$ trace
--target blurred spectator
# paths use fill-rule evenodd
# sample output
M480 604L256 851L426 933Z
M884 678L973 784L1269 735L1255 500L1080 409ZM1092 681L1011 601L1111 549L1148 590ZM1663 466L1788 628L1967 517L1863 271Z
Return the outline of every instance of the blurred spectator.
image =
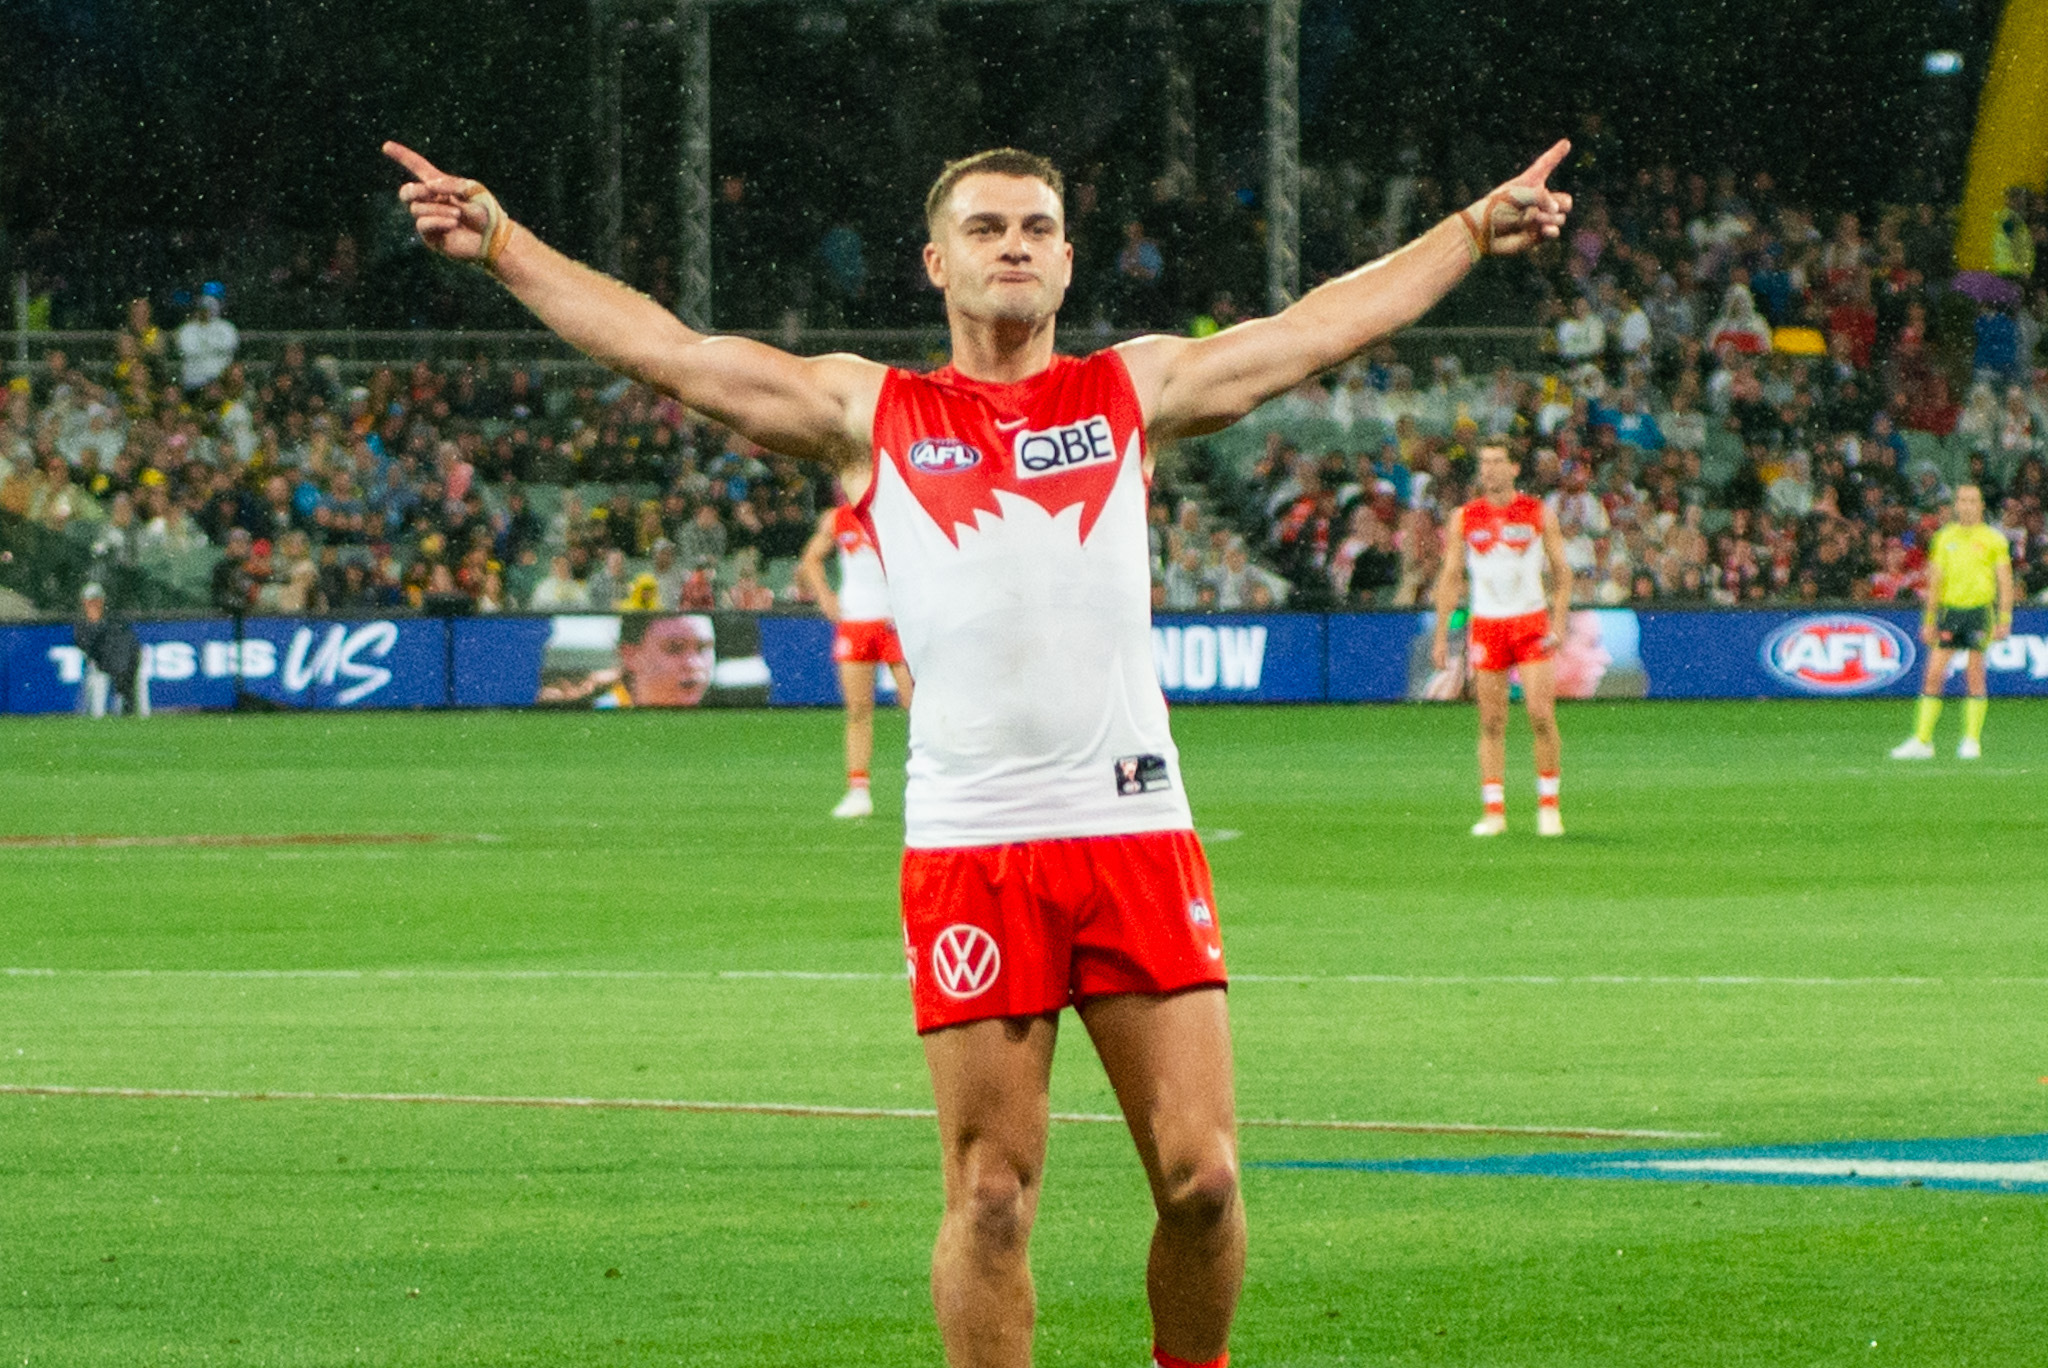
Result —
M74 644L84 657L87 667L80 694L80 709L95 718L104 717L109 710L145 717L149 715L148 685L143 673L143 650L133 628L108 613L104 591L98 583L88 583L81 592L80 615L73 628Z
M1120 320L1129 325L1150 325L1160 321L1157 316L1163 294L1162 281L1165 269L1164 256L1158 244L1147 236L1142 222L1133 220L1125 224L1123 245L1116 258L1117 290Z
M697 506L689 522L677 530L674 538L677 557L682 563L693 567L705 558L720 559L726 554L728 537L716 505L707 501Z
M598 567L585 578L585 586L591 606L600 611L611 611L626 597L631 584L626 574L626 558L623 550L613 547L606 550Z
M206 293L201 296L192 316L176 333L180 359L179 384L189 393L203 389L221 377L234 361L239 345L239 334L234 325L222 316L222 299L216 293Z

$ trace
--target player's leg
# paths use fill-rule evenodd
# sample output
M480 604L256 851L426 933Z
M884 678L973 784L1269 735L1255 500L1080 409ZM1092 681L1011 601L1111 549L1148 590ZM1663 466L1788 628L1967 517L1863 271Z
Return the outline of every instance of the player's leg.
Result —
M1539 835L1554 836L1563 834L1559 800L1561 776L1561 739L1556 719L1554 668L1551 658L1523 661L1519 670L1525 705L1533 737L1533 751L1537 778Z
M906 662L898 660L890 663L888 666L897 688L899 706L906 710L911 706L914 687L914 683Z
M933 1085L942 1149L945 1210L932 1262L932 1295L948 1362L955 1368L1019 1368L1030 1363L1035 1304L1028 1260L1028 1243L1038 1204L1047 1138L1050 1066L1056 1037L1057 1015L975 1021L930 1032L922 1037Z
M1117 1095L1150 1182L1157 1218L1148 1261L1147 1286L1158 1353L1192 1364L1209 1364L1223 1356L1244 1273L1245 1219L1239 1184L1231 1049L1225 991L1210 986L1164 996L1121 994L1091 999L1078 1008Z
M1942 709L1942 694L1953 650L1939 644L1928 647L1922 692L1917 702L1913 735L1891 750L1891 757L1895 759L1927 759L1933 756L1932 741L1934 730Z
M1509 683L1507 670L1474 670L1474 679L1478 716L1478 758L1483 808L1482 818L1472 829L1474 836L1496 836L1505 830L1505 735L1508 715Z
M1985 642L1981 640L1967 653L1966 674L1967 693L1964 704L1964 729L1958 748L1958 757L1964 759L1981 758L1981 732L1988 709L1988 677Z
M873 748L873 720L875 705L874 663L861 661L841 661L838 666L845 706L845 755L848 791L833 811L834 817L864 817L873 812L869 773Z

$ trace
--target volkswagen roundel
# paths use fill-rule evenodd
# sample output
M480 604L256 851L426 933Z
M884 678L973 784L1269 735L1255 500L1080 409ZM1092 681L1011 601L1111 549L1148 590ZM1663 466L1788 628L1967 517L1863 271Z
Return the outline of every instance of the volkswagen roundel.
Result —
M1912 668L1916 653L1912 638L1891 623L1864 615L1842 613L1795 618L1771 634L1762 645L1762 660L1767 670L1782 681L1804 691L1821 694L1857 694L1877 691L1894 682Z
M980 927L963 923L949 926L939 933L933 944L931 955L933 975L942 992L958 1001L977 997L993 985L1000 972L1001 964L1000 950L992 936Z
M956 473L970 469L979 464L982 453L975 447L956 438L920 439L909 448L908 463L919 471L934 474Z

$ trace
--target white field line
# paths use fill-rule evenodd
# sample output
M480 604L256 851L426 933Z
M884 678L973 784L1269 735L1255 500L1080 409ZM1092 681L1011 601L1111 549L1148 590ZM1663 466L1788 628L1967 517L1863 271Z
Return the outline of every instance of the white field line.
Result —
M758 1115L822 1119L936 1120L936 1111L916 1108L870 1108L805 1104L662 1099L511 1096L423 1093L374 1093L133 1088L54 1085L0 1084L0 1095L131 1100L268 1101L647 1111L681 1113ZM1615 1128L1386 1121L1242 1118L1240 1128L1387 1132L1417 1134L1518 1136L1584 1139L1712 1139L1716 1133ZM1055 1112L1052 1121L1070 1124L1123 1124L1123 1117L1111 1114Z
M149 969L83 969L0 966L0 978L50 978L73 977L120 979L165 978L252 980L274 979L515 981L534 980L767 980L835 982L902 982L904 972L771 970L479 969L392 968L388 969ZM1990 976L1958 978L1931 976L1613 975L1430 975L1362 974L1334 975L1234 974L1231 981L1240 984L1337 984L1367 986L1632 986L1846 988L1877 987L1933 987L1959 985L2048 986L2048 976Z

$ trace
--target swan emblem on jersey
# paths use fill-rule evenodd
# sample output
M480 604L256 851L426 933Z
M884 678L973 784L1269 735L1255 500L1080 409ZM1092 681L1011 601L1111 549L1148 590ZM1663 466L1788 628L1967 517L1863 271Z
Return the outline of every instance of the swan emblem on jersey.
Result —
M1000 973L1001 959L999 947L987 931L970 924L953 924L941 931L934 941L931 958L934 977L940 989L949 997L960 1001L977 997L991 987Z

